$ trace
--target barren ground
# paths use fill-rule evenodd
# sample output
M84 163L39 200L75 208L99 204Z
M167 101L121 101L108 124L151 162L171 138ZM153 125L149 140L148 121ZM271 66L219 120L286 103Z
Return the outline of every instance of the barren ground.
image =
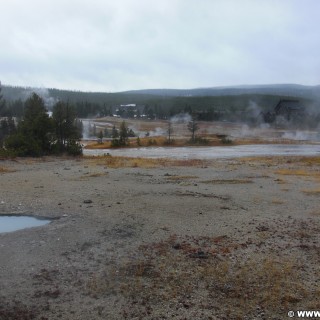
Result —
M320 158L279 157L205 161L169 161L106 158L92 159L53 158L0 161L0 213L30 215L56 218L46 226L0 234L0 319L224 319L286 319L288 310L320 310L319 270L320 260Z

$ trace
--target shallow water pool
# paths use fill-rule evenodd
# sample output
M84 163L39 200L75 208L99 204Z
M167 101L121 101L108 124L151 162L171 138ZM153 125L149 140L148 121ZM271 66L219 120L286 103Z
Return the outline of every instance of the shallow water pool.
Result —
M10 232L22 229L40 226L47 224L52 221L47 219L37 218L29 216L0 216L0 233L6 232Z

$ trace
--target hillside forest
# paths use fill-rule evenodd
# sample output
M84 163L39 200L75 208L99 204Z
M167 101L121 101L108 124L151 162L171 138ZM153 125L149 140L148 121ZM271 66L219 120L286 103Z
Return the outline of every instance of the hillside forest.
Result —
M36 156L46 154L59 154L64 153L75 154L82 154L81 146L79 142L82 136L82 124L81 119L92 118L99 118L108 116L126 119L144 119L148 121L157 119L170 121L171 118L178 115L187 114L198 121L223 121L245 123L252 126L261 124L267 118L260 115L272 114L274 107L283 99L297 101L304 111L303 115L293 124L297 127L317 128L320 122L320 98L318 87L311 88L300 88L290 91L277 88L272 91L263 90L207 91L167 91L163 90L114 93L105 93L83 92L52 89L27 88L7 86L0 86L0 146L2 150L8 150L17 155L27 155Z

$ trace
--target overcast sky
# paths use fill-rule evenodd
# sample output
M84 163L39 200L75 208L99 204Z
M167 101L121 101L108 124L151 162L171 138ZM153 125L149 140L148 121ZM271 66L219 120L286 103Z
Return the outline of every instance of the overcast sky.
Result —
M120 91L132 89L159 88L189 88L253 84L293 83L309 85L320 84L320 0L314 0L85 0L0 0L0 81L5 84L93 91Z

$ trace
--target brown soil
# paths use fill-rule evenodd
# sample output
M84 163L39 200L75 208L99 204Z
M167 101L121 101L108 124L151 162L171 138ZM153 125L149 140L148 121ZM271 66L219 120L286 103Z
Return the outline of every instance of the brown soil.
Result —
M42 216L55 218L49 225L0 234L0 319L214 319L286 319L288 310L320 310L319 276L320 270L319 158L278 157L184 162L146 160L110 161L110 157L95 159L82 159L54 158L0 161L0 213Z

